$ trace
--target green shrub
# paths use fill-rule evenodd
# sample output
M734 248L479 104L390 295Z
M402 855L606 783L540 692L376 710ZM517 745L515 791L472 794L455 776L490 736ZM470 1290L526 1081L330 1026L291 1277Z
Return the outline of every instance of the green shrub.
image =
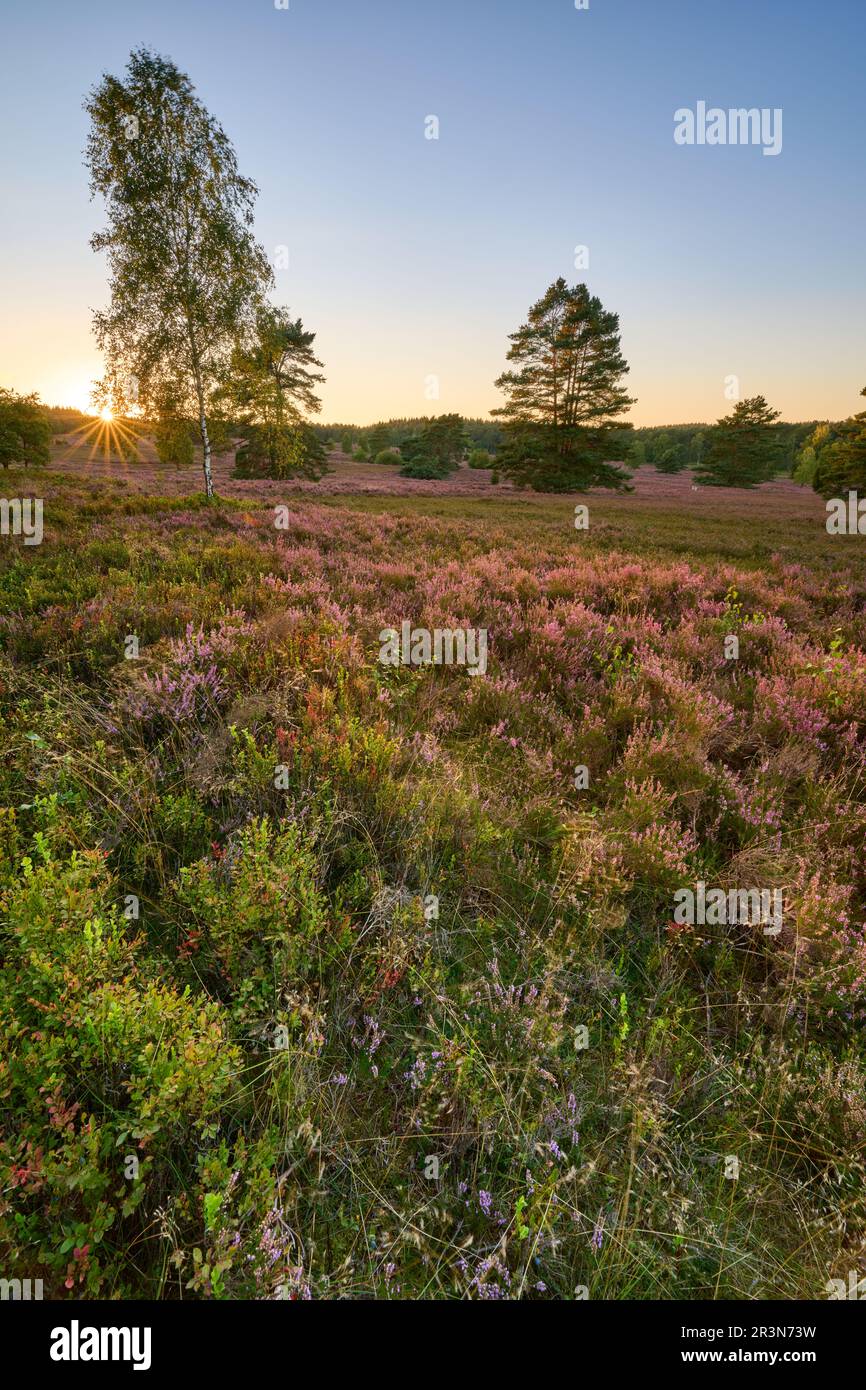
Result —
M87 548L83 557L86 561L92 564L96 570L103 574L112 569L120 571L128 569L131 557L128 548L117 540L101 540L92 542Z
M490 467L492 462L492 458L488 451L483 449L473 449L468 456L468 466L472 469L485 469Z
M0 1017L5 1041L0 1070L0 1101L17 1119L0 1144L0 1184L7 1197L0 1219L0 1241L17 1265L43 1272L53 1297L61 1296L62 1286L95 1295L141 1275L136 1252L156 1202L194 1172L197 1148L217 1134L240 1067L239 1053L227 1038L221 1005L196 999L155 978L152 964L144 964L143 941L120 913L120 889L110 880L101 851L75 852L65 862L54 858L40 835L33 856L22 860L21 874L2 897L6 942L0 980ZM138 1214L147 1199L152 1211Z
M246 826L218 858L208 858L182 869L174 897L189 931L202 940L196 964L214 970L238 992L244 1018L275 1017L279 1003L274 981L297 980L322 961L320 939L327 921L326 905L316 884L316 857L296 826L275 826L265 817Z
M375 463L382 465L394 465L401 462L401 454L395 450L390 448L386 448L378 452L375 457Z
M426 458L416 458L403 466L400 470L400 475L409 478L429 480L443 480L447 478L452 470L444 465L434 460Z

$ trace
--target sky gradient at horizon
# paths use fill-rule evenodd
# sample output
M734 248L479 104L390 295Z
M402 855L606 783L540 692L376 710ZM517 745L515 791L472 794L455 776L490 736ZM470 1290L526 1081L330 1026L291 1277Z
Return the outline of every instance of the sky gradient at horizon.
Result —
M569 0L292 0L285 11L267 0L145 0L125 7L103 0L13 8L4 0L0 236L0 385L39 392L47 402L85 406L91 381L102 373L89 313L107 302L106 260L90 251L89 236L104 224L100 204L90 201L82 155L87 131L81 98L105 71L121 74L130 49L144 42L183 67L237 149L240 168L260 186L255 229L268 254L289 247L289 269L277 271L274 299L301 315L325 364L322 420L359 423L450 411L483 416L501 400L492 382L506 366L507 337L556 276L586 283L619 318L635 425L711 420L729 411L724 380L735 374L743 396L761 393L788 419L841 418L858 409L866 374L866 284L863 273L866 6L859 0L745 0L696 4L694 0L592 0L586 12ZM677 146L673 112L702 100L715 107L782 108L783 148L775 158L755 146ZM428 115L440 119L439 140L424 139ZM573 265L577 244L589 249L588 269ZM431 375L439 379L438 401L425 393Z

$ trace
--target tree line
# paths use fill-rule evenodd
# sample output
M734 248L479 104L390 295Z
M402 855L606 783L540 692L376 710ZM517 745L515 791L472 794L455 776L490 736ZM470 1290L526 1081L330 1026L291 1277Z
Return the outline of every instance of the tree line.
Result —
M375 456L381 447L400 447L405 439L422 431L430 417L418 416L414 417L394 417L364 427L351 422L333 423L314 422L312 428L322 440L340 446L345 453L351 454L359 444L368 456ZM496 421L472 417L462 417L463 428L471 448L485 450L492 454L502 441L502 428ZM382 445L383 431L386 444Z

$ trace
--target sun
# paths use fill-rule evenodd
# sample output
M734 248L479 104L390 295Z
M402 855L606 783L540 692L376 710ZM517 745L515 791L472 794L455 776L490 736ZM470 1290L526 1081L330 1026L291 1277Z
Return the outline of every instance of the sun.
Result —
M111 423L114 419L114 414L112 410L109 406L104 406L100 411L100 418L107 423Z

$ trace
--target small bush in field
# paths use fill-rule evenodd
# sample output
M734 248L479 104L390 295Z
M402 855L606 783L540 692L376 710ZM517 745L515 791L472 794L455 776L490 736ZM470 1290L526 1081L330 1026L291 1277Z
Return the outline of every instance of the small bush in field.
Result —
M468 466L472 469L485 469L491 467L492 461L492 457L487 450L481 449L475 449L470 452L468 458Z
M435 460L423 458L416 458L405 464L400 470L400 476L417 479L432 480L442 480L448 477L452 470L445 465Z
M378 451L375 457L375 463L382 465L394 465L401 462L401 456L397 450L389 448Z
M277 1006L273 980L300 980L321 960L322 946L320 939L328 919L327 906L316 884L317 861L312 845L305 845L296 827L276 828L267 819L250 823L219 855L181 869L175 895L179 910L190 930L201 933L200 962L209 964L246 995L249 1016L255 1012L253 1000L259 999L259 1009L272 1012Z
M491 484L498 484L500 481L500 476L498 470L493 470L490 479Z

